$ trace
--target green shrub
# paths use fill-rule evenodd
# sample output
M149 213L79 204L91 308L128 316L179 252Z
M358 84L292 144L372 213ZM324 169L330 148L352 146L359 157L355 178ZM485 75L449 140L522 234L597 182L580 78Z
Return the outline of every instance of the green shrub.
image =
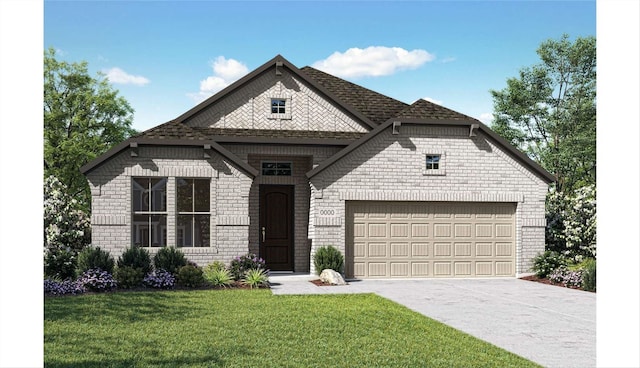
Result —
M77 274L81 274L90 269L100 269L111 274L113 273L115 262L109 252L103 250L99 247L87 246L78 254L77 263Z
M173 275L177 275L181 267L186 266L187 264L187 260L182 252L178 249L174 247L164 247L159 250L153 258L153 262L156 269L163 269L173 274Z
M314 256L314 264L316 272L318 275L325 269L331 269L337 272L342 274L344 265L344 258L338 249L330 245L321 247L317 250Z
M586 262L583 275L583 290L589 291L596 292L596 259L588 259Z
M136 268L129 266L120 266L115 269L115 273L114 277L117 282L119 287L124 289L128 289L137 287L141 285L145 275L141 268Z
M52 249L47 251L45 255L44 266L44 272L45 276L56 279L61 280L74 279L75 275L77 257L75 251L68 249L61 248L57 249Z
M228 269L224 268L225 267L220 268L219 265L210 264L204 268L203 273L204 278L210 285L218 287L224 287L228 286L232 283L233 279Z
M251 269L246 271L244 277L242 281L243 283L251 288L256 288L268 286L268 274L265 270L261 269Z
M188 264L180 268L177 275L177 280L179 285L189 287L198 287L204 283L203 270L197 266L192 264Z
M135 245L126 249L120 257L118 258L117 265L120 268L129 267L141 270L143 276L149 273L152 269L151 262L151 258L148 251L141 247Z
M546 252L537 255L533 260L533 265L532 269L538 277L542 278L546 278L550 274L562 266L566 266L567 262L561 255L554 251L544 251Z

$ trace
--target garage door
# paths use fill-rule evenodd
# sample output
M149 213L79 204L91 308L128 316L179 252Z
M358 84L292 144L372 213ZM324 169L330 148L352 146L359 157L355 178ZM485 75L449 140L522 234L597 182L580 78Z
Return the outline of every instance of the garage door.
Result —
M490 277L515 275L515 203L386 202L350 201L346 205L347 218L346 235L346 260L345 271L347 277L364 278L422 277Z

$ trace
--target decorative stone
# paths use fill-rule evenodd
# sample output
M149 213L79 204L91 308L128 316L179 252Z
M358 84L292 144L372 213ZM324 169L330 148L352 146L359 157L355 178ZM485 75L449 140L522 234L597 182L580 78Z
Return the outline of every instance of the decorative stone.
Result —
M331 269L325 269L321 272L320 277L321 281L332 285L346 285L346 283L343 277L337 272Z

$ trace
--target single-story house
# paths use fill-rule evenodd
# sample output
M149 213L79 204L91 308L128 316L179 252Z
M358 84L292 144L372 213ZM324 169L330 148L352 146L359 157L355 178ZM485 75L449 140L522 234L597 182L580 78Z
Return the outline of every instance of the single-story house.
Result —
M116 259L126 247L137 245L149 248L151 255L164 246L178 246L189 259L203 266L217 259L228 264L233 257L251 252L263 257L271 271L314 272L313 255L320 246L333 245L345 255L345 275L350 278L463 277L513 277L530 272L532 258L545 247L545 197L553 176L478 120L422 99L410 105L310 67L298 68L280 55L175 119L138 134L116 146L81 168L90 185L92 197L92 244L110 251Z

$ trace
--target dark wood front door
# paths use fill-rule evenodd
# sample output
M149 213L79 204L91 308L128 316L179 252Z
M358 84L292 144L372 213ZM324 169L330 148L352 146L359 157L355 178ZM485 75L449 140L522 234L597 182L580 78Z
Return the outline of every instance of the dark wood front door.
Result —
M260 223L259 227L260 255L265 261L268 269L275 271L293 271L293 243L294 233L293 229L294 223L293 215L294 187L290 185L260 185Z

